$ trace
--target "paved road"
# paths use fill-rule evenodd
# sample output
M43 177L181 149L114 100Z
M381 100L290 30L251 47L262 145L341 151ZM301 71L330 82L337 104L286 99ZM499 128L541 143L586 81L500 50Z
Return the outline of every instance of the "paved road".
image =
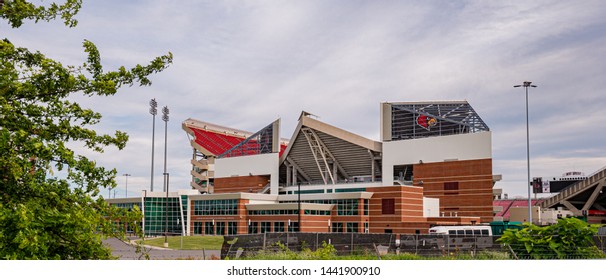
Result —
M154 247L146 246L145 249L151 260L189 260L216 259L220 258L220 250L177 250ZM103 241L112 248L113 255L123 260L131 260L146 259L144 258L140 258L140 254L137 253L135 247L126 243L114 238Z

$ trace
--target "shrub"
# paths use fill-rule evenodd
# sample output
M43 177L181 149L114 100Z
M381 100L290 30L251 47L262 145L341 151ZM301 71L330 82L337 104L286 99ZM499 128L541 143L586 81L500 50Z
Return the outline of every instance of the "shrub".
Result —
M588 225L587 223L576 218L559 219L557 224L542 227L531 224L526 224L522 230L508 230L503 233L502 237L496 240L505 246L509 246L514 254L519 258L526 259L574 259L605 258L606 255L597 248L594 242L593 237L597 232L599 225Z

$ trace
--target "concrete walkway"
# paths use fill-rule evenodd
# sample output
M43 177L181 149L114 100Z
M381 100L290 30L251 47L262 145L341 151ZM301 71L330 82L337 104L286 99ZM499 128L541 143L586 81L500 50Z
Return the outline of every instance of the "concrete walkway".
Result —
M187 260L220 259L220 250L179 250L156 247L146 245L144 248L150 259L155 260ZM136 252L136 248L132 245L128 244L114 238L103 241L112 248L113 255L122 260L144 260L146 259Z

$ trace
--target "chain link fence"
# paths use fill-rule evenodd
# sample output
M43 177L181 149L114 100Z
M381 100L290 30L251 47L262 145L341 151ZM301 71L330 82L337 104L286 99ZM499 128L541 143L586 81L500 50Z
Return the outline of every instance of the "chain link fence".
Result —
M435 258L463 256L473 259L489 256L508 259L524 259L530 257L516 255L514 249L509 246L504 246L496 240L501 236L460 236L438 235L406 235L384 234L348 233L265 233L261 234L226 236L221 251L221 258L237 259L244 256L248 256L260 251L277 251L286 248L292 251L300 251L306 247L314 251L322 247L322 243L331 244L335 248L338 255L376 255L378 259L387 254L410 254L430 258ZM594 237L597 248L606 253L606 235L599 235ZM554 259L559 257L545 255L545 259Z

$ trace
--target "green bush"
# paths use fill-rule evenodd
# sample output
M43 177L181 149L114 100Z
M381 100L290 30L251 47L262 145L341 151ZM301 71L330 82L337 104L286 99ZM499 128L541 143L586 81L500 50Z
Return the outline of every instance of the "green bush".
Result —
M285 245L279 242L278 242L264 250L259 251L250 256L243 257L244 259L267 260L332 260L337 259L336 250L333 245L323 242L321 248L319 248L315 251L313 251L306 246L302 246L303 248L299 253L291 250Z
M585 222L576 218L559 219L557 224L542 227L531 224L526 224L522 230L508 230L503 233L502 237L496 240L505 246L509 246L517 258L524 259L584 259L605 258L606 255L595 246L593 237L598 231L599 225L589 225Z

